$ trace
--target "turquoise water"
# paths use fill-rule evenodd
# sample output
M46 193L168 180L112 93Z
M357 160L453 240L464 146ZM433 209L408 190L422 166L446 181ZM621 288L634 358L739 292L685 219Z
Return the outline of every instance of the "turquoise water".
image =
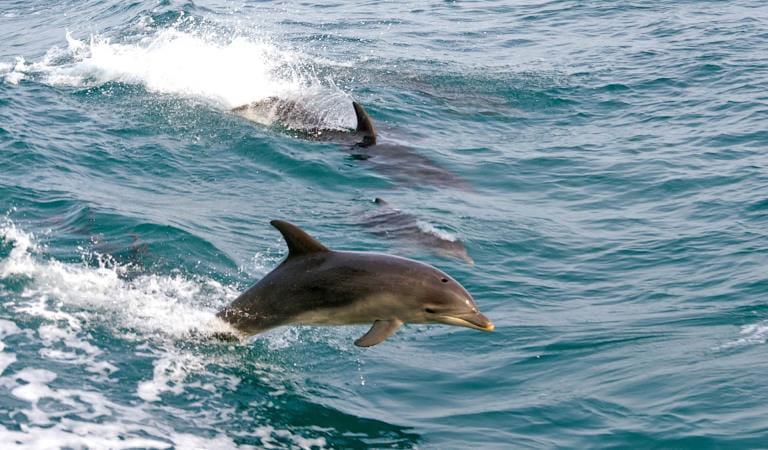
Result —
M649 448L765 447L768 443L768 277L768 130L768 9L761 1L705 2L378 2L289 3L90 0L51 2L0 2L0 440L5 448L363 448ZM492 334L444 326L408 326L380 345L362 350L351 344L367 327L282 328L237 345L190 338L193 330L215 330L214 313L275 266L287 250L268 220L278 218L298 223L334 249L386 251L432 263L464 284L497 328ZM292 96L321 106L328 127L354 126L351 99L361 101L376 122L382 143L407 151L361 160L337 143L304 140L282 127L253 124L226 112L233 107L270 96ZM475 266L372 231L366 221L378 196L432 228L464 242Z

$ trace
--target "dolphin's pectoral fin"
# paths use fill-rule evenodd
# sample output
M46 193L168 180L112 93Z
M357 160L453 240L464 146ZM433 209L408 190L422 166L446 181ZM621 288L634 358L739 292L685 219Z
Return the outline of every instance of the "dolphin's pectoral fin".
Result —
M279 230L283 236L289 249L289 258L316 252L329 252L330 250L310 235L296 226L287 222L280 220L273 220L269 223Z
M363 347L369 347L377 344L385 340L392 335L402 326L403 322L396 319L390 320L375 320L370 330L364 335L354 342L356 346Z

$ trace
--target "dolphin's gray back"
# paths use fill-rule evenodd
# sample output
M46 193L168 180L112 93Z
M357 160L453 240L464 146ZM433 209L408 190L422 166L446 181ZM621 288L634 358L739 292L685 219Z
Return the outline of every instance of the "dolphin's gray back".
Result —
M294 322L300 315L313 311L336 310L351 306L356 302L371 298L383 290L381 286L394 285L403 282L397 272L415 270L406 266L409 261L400 258L372 253L344 252L323 252L287 259L277 268L233 301L230 305L217 315L243 331L253 333ZM359 323L369 323L369 319L362 317Z
M295 100L276 97L268 97L268 98L237 107L232 109L232 112L252 121L266 125L270 125L277 123L294 130L309 131L321 129L325 128L322 115L306 107L302 104Z
M357 147L352 149L352 154L355 159L363 160L385 174L403 182L415 185L429 185L449 187L455 187L466 190L472 190L471 185L464 179L458 175L442 167L430 159L418 153L414 148L385 142L370 146Z
M328 111L310 102L303 102L299 100L272 96L264 99L236 107L231 110L235 114L254 122L269 126L277 124L300 134L309 139L318 140L336 140L365 147L376 144L376 132L372 120L361 104L352 102L356 118L356 127L354 131L334 126L328 119Z

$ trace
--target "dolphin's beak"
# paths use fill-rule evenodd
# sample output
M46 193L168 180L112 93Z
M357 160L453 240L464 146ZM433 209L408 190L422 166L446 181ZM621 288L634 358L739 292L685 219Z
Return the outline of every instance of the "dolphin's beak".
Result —
M493 331L495 328L494 324L486 317L482 314L478 312L471 312L473 313L460 314L449 316L440 316L437 321L451 325L466 327L489 332Z

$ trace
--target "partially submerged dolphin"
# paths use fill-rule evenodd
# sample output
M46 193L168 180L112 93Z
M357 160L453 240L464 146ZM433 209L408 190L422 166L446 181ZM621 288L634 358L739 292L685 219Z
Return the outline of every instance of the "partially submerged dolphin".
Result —
M493 323L479 312L471 295L450 276L431 266L409 259L378 253L332 251L298 227L284 221L274 220L270 223L282 233L289 250L287 258L276 268L216 315L244 334L251 335L284 325L298 324L315 325L347 325L373 323L371 330L354 342L356 346L369 347L384 341L405 323L442 323L488 331L495 329Z
M358 146L350 148L350 155L353 159L362 161L366 164L373 166L376 170L402 182L416 186L428 185L462 189L468 191L473 191L472 187L466 180L444 168L429 158L422 155L410 147L388 142L367 146Z
M232 109L232 112L251 121L267 125L279 124L293 131L298 132L310 139L346 141L355 140L358 146L370 146L376 144L376 131L370 117L361 104L353 101L352 105L356 116L357 124L355 130L342 130L328 127L321 114L295 100L272 96L265 99L240 106Z
M312 140L335 141L346 145L351 157L356 160L362 160L394 178L416 183L460 188L471 191L471 186L462 178L439 166L435 162L406 146L391 142L380 143L377 131L370 116L360 103L353 101L352 105L356 115L356 128L344 130L329 127L324 117L325 112L314 107L308 102L272 96L265 99L236 107L230 110L235 114L253 122L268 125L278 124L305 138Z
M394 207L381 198L376 198L373 202L381 208L366 215L365 220L371 232L386 237L394 237L426 248L439 255L459 259L473 266L474 262L470 256L463 242L457 238L441 231L422 221L417 217Z

